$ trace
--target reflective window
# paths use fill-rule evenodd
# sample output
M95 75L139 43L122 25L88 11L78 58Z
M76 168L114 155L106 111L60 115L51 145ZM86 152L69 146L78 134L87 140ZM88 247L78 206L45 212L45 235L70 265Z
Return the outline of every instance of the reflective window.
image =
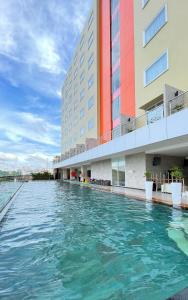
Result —
M74 79L76 79L78 73L78 69L76 69L74 73Z
M88 101L88 110L92 108L94 104L94 96L93 96L89 98Z
M83 136L85 131L85 128L83 127L81 128L80 129L80 136Z
M83 53L82 56L80 58L80 66L82 66L84 61L85 56L84 55Z
M157 33L166 23L167 21L167 6L165 6L159 13L152 22L146 29L144 32L144 45L146 45Z
M120 158L112 159L112 184L116 186L125 186L125 158L123 157Z
M80 85L83 81L85 76L85 72L83 71L80 76Z
M112 49L112 66L113 66L119 61L120 57L120 42L119 37L118 39L114 45Z
M112 41L116 35L119 31L120 27L120 17L119 10L115 17L112 21L111 27Z
M111 0L111 11L113 12L119 3L119 0Z
M85 95L85 90L83 88L80 93L80 101L82 101Z
M88 122L88 130L95 128L94 127L94 119L90 119Z
M88 30L89 30L93 22L94 16L93 10L89 18L88 23Z
M83 35L80 42L80 49L81 51L84 45L84 35Z
M92 84L93 86L94 80L94 75L92 74L89 79L88 82L88 88L91 88Z
M150 67L145 70L144 79L145 86L152 82L153 81L161 75L167 70L168 70L168 55L167 50L162 56L153 63Z
M89 70L94 61L94 55L93 52L88 60L88 68Z
M94 38L94 36L93 32L92 32L88 40L88 50L90 48L93 42Z
M80 111L80 119L82 119L83 118L85 113L84 114L84 110L83 107Z
M114 101L113 99L112 106L112 119L115 120L119 117L120 117L120 97L117 97Z
M120 86L120 68L118 68L114 73L112 76L112 93L114 93Z

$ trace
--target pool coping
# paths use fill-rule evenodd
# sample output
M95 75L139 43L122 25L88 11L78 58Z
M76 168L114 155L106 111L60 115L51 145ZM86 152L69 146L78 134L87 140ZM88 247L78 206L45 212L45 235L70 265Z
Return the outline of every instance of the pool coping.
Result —
M96 190L119 195L125 196L130 199L135 199L141 201L149 202L159 204L168 206L173 207L173 205L172 201L168 200L160 199L159 197L153 196L152 200L150 201L145 199L145 197L137 194L131 195L131 194L126 192L124 187L120 188L122 189L122 193L120 190L118 191L115 190L115 187L110 186L94 185L96 184L85 183L77 181L71 180L59 180L62 182L68 183L81 186L90 188ZM177 209L181 209L188 210L188 204L182 202L180 207L174 207ZM135 190L134 188L134 191L137 191L138 193L142 190Z

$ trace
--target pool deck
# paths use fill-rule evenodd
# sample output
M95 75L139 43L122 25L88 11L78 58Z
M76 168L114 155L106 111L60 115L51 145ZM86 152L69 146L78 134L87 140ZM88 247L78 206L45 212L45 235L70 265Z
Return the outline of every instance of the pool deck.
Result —
M120 195L123 195L129 198L133 198L139 200L146 201L145 196L145 190L127 188L123 187L107 186L97 185L88 183L84 183L72 180L64 180L64 182L68 182L72 184L76 184L82 186L88 187L93 189L105 192L108 192ZM172 206L173 206L171 194L158 192L153 192L153 197L152 202L165 205ZM186 203L182 203L180 208L188 210L188 204Z

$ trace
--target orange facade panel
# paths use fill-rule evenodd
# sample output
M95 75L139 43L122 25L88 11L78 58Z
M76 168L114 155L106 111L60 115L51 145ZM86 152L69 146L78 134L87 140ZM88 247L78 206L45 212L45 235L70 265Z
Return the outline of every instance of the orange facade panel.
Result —
M121 86L120 90L121 100L121 114L128 116L135 116L135 76L134 53L134 5L133 0L120 0L120 78Z
M110 4L111 0L100 0L99 2L100 8L99 6L100 16L100 135L105 137L101 140L104 142L111 139L112 119L111 91L111 27L110 22L111 24Z

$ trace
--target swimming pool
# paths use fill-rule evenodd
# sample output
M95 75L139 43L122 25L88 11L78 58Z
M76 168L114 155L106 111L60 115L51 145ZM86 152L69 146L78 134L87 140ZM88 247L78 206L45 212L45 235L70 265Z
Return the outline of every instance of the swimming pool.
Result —
M1 225L0 240L0 299L41 299L82 299L91 300L110 299L157 300L165 299L188 285L188 241L186 237L188 230L187 213L162 206L129 199L109 193L104 193L66 183L62 184L57 182L30 182L24 184L11 209Z

